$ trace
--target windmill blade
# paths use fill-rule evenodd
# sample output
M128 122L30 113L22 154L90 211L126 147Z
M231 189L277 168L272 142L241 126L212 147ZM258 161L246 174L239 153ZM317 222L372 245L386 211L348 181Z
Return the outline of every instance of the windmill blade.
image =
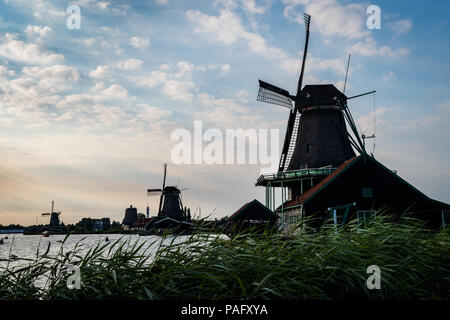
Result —
M164 163L164 172L163 185L162 189L166 188L165 187L166 177L167 167L167 163Z
M281 156L279 165L278 172L285 171L288 169L292 156L293 152L294 152L297 140L299 128L300 113L298 111L294 111L290 113L287 127Z
M298 96L302 88L302 84L303 80L305 65L307 54L309 40L310 26L310 22L311 16L305 13L304 16L305 27L306 35L304 51L303 56L301 71L298 83L297 93L297 97Z
M292 109L292 102L293 98L289 93L289 92L276 86L270 84L259 79L259 89L257 99L259 101L268 103L282 106L287 108Z
M164 163L163 168L164 166L164 172L163 183L162 190L164 190L165 186L166 179L167 167L167 163ZM161 212L163 197L162 193L161 193L159 205L158 214L158 216Z
M161 195L162 189L147 189L147 195L150 196L157 196Z

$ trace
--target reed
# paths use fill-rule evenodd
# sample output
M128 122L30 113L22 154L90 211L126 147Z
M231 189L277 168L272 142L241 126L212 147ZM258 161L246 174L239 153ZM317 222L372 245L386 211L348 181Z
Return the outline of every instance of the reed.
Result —
M405 217L393 223L387 217L379 216L373 220L367 229L359 229L356 221L352 221L340 230L325 227L319 230L309 230L307 225L298 225L300 232L286 236L274 233L256 235L251 233L236 235L227 239L209 234L192 235L185 241L178 243L174 237L169 245L153 244L139 244L120 241L99 244L84 255L79 255L77 248L67 252L61 250L57 256L49 257L48 252L40 253L25 267L15 269L3 267L0 271L0 299L20 300L25 299L144 299L156 300L177 299L206 299L210 300L231 299L385 299L393 300L414 299L448 299L450 295L450 235L448 231L430 232L423 227L419 221ZM367 269L372 264L381 268L381 290L370 290L366 289ZM80 290L69 290L66 284L68 265L74 265L80 267L82 283ZM45 288L36 288L35 279L44 276L48 278Z

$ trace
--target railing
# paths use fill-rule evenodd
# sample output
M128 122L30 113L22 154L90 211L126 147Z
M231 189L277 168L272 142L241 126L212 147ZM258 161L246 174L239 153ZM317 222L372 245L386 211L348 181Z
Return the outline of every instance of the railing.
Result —
M310 168L288 171L280 172L278 173L261 175L258 179L258 183L265 180L272 180L290 179L299 178L307 176L318 175L328 175L332 173L337 169L335 168L328 167L324 168Z

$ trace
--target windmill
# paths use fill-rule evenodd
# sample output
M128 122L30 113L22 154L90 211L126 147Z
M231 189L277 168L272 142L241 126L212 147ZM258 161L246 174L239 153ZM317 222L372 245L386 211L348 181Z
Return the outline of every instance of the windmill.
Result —
M147 192L148 196L160 195L160 197L158 213L158 217L168 217L178 219L185 218L186 214L183 209L181 198L181 193L180 189L176 186L166 186L167 163L165 163L164 168L163 181L162 188L152 189L148 189Z
M42 212L41 216L50 216L50 223L49 225L53 227L56 227L60 225L60 221L59 216L61 213L62 212L55 212L54 209L54 201L52 201L51 210L51 212L43 213Z
M275 211L275 194L274 187L282 187L282 201L285 201L284 188L288 188L288 198L292 199L302 194L319 182L341 164L351 158L355 157L355 150L361 154L365 154L364 144L359 134L347 105L347 100L372 93L371 92L351 97L347 96L331 84L307 85L303 86L303 81L309 41L311 16L305 13L304 20L306 36L300 73L297 85L296 95L292 95L286 90L260 80L257 101L278 105L290 109L284 141L277 174L266 176L261 176L256 183L257 186L266 186L266 205ZM346 120L352 135L347 131Z

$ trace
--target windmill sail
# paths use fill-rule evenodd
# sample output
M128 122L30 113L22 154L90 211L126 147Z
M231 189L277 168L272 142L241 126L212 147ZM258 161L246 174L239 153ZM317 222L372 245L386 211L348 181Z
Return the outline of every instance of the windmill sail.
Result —
M300 119L300 113L297 105L298 97L302 88L302 84L303 80L305 65L308 47L309 37L310 15L304 13L306 35L304 52L301 70L299 79L298 84L296 100L296 105L293 112L291 112L289 118L281 157L278 172L285 171L289 168L293 153L295 149L298 135L299 131Z
M257 99L259 101L268 103L278 105L292 109L292 98L289 93L289 92L276 86L270 84L259 79L259 89Z
M310 15L309 15L305 13L304 15L305 29L306 33L306 37L304 51L302 64L301 71L298 83L297 94L297 96L300 92L302 88L302 84L303 80L304 72L305 65L307 54L309 39L309 35L310 19L311 19Z

